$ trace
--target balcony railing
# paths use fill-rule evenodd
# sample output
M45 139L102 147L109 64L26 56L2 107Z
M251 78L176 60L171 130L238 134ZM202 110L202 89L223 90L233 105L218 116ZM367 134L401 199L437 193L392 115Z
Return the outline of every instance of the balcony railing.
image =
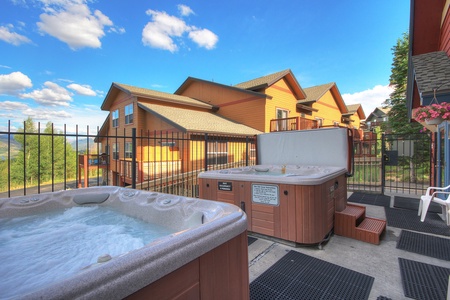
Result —
M312 120L300 117L289 117L291 118L286 118L272 119L270 122L270 132L283 131L299 130L303 130L319 128L319 122L316 120Z

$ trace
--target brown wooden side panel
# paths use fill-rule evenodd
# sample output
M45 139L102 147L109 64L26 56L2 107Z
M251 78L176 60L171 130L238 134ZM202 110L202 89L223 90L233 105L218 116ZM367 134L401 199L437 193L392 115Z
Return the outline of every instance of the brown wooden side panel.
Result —
M327 212L327 206L325 194L325 189L326 185L317 185L313 186L297 186L296 191L296 201L297 229L296 242L298 243L311 244L318 243L323 240L327 232L326 232L324 224Z
M341 175L341 176L337 178L338 186L337 190L335 190L335 209L336 211L340 211L344 210L347 205L347 180L345 176L346 175Z
M200 299L200 289L199 278L200 266L199 259L196 259L189 263L138 291L125 298L128 299L134 299L138 300L143 299Z
M252 206L252 227L251 231L275 237L280 237L275 234L275 214L278 208L279 207L269 205L265 205L253 203Z
M237 196L238 194L239 200L236 202L240 202L237 204L242 208L244 208L244 210L247 216L248 225L247 229L251 231L252 225L252 201L251 196L250 183L241 181L237 181L232 183L236 184L238 191ZM242 201L244 203L244 207L240 206Z
M200 178L199 181L199 197L200 199L213 200L217 200L217 180L215 179Z
M223 202L231 204L238 204L236 203L239 199L235 196L234 190L232 191L224 191L218 190L217 193L217 200ZM215 188L218 189L217 185Z
M247 237L247 231L200 257L200 287L201 299L249 299L249 287Z
M295 211L296 203L296 190L294 185L280 185L280 204L278 218L279 216L279 222L280 238L291 241L296 241L296 209Z

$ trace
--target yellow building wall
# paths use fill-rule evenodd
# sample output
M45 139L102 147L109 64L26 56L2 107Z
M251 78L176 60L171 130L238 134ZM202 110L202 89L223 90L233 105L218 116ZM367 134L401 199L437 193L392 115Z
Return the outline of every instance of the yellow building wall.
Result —
M332 94L329 89L320 99L313 104L313 108L317 109L318 111L312 113L312 119L318 118L322 118L322 126L334 126L334 122L341 124L341 118L342 114Z
M280 79L280 80L266 89L266 93L273 98L266 101L265 114L265 123L264 132L270 132L270 121L273 119L277 119L277 109L288 110L288 118L293 117L297 117L301 115L297 112L296 105L297 100L290 89L288 85L284 79Z
M195 81L188 86L183 92L182 95L190 97L207 102L218 107L219 109L217 113L222 116L258 130L264 131L265 125L265 119L264 115L265 111L265 103L267 100L263 97L250 93L240 91L231 87L230 88L205 82L199 82Z

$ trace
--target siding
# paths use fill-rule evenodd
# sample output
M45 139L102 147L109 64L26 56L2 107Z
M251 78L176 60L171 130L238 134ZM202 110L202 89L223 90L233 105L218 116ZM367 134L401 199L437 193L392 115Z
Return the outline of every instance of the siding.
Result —
M183 92L182 95L194 98L211 104L219 107L218 114L229 119L264 132L265 126L264 111L265 99L256 95L252 95L251 93L243 92L229 88L218 86L204 82L196 82L191 83Z
M443 22L441 28L440 46L439 49L446 52L448 57L449 55L450 57L450 16L449 9L448 9L450 4L448 2L450 1L447 1L446 6L443 13L444 14L443 18Z
M297 100L294 95L292 91L287 83L284 78L282 78L274 84L269 87L266 91L267 94L273 97L272 99L267 101L265 111L266 117L265 128L265 132L270 132L270 119L277 119L277 108L289 111L288 117L296 117L301 115L296 111L296 104Z
M341 112L338 107L334 98L330 90L328 90L317 102L313 104L313 108L318 109L318 112L313 112L313 119L316 117L323 119L323 126L327 126L334 125L334 121L335 122L341 123Z

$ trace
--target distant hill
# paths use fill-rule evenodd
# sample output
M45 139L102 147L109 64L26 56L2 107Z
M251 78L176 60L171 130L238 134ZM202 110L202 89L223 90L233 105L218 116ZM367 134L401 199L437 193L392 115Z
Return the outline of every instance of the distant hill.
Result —
M78 143L78 152L84 153L85 151L86 153L88 139L89 141L89 148L90 148L89 152L93 152L96 153L97 151L97 145L94 141L94 138L88 138L90 139L84 138L80 139L79 138L77 142L76 140L71 142L70 143L70 144L75 151Z
M8 155L8 135L4 134L0 135L0 160L4 160L7 159ZM19 143L11 136L10 143L11 150L10 154L12 158L16 156L21 148L21 144Z

